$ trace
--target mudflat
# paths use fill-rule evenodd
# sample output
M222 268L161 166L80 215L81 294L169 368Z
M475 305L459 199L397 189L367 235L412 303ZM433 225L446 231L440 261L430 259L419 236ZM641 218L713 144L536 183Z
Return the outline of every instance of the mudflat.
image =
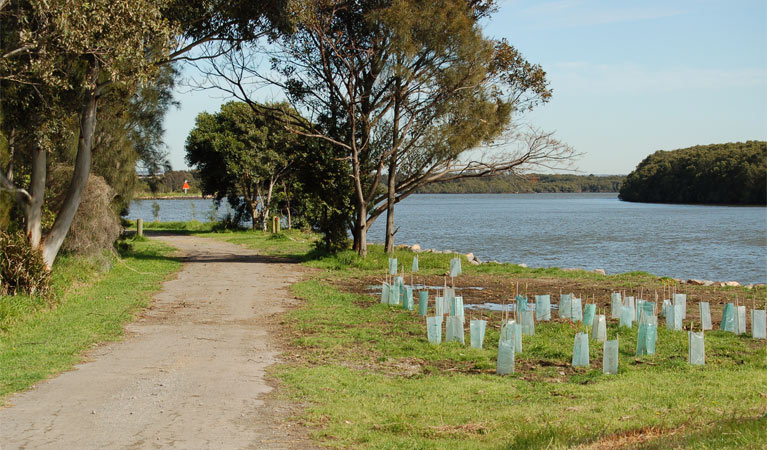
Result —
M280 350L276 334L276 315L295 302L287 287L301 277L302 267L285 260L259 255L255 252L232 244L192 236L154 235L159 239L177 248L185 263L177 278L166 282L150 307L126 328L125 340L97 347L87 355L88 361L67 372L7 399L8 406L0 410L0 449L23 449L178 448L182 449L305 448L310 446L302 429L288 420L292 406L267 396L273 389L265 375L265 368L278 361Z

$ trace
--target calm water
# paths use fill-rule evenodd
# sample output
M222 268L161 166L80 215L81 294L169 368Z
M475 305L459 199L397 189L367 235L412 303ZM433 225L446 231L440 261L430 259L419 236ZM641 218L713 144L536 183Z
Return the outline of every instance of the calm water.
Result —
M659 275L720 281L736 280L742 283L767 282L767 208L646 204L620 202L614 194L467 194L463 195L413 195L396 206L397 244L419 244L424 248L449 249L462 252L474 252L480 259L527 264L531 267L601 268L610 273L644 270ZM160 220L205 220L213 202L209 200L160 200ZM153 220L150 199L131 206L130 218L141 217L148 221ZM381 216L372 227L369 238L373 242L382 242L384 238L385 216ZM219 215L225 214L226 206L222 206Z

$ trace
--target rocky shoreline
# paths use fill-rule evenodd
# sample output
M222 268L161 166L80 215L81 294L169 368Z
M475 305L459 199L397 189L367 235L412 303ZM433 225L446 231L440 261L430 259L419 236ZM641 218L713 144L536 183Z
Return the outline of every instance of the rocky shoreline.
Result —
M717 281L694 279L685 280L678 278L669 277L679 284L685 284L693 286L716 287L742 287L749 290L754 288L767 287L767 283L755 283L743 285L737 281ZM410 250L416 253L455 254L465 256L470 264L474 265L487 264L505 264L497 260L481 261L473 252L465 253L457 252L452 250L422 249L419 244L409 245L402 244L397 246L397 248ZM562 268L563 271L579 271L596 273L602 275L607 275L606 271L599 268L591 270L580 268ZM527 264L521 263L508 263L524 268L528 268ZM668 277L658 277L659 279Z

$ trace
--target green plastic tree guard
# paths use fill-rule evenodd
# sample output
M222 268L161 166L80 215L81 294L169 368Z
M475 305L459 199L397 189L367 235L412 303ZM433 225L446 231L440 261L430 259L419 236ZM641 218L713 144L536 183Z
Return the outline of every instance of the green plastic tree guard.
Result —
M683 312L681 304L677 304L668 306L666 312L666 325L667 329L677 331L682 330L682 316Z
M704 330L712 330L712 323L710 311L710 306L708 302L699 302L699 310L702 328Z
M735 323L735 305L732 303L727 303L724 307L723 311L723 315L721 324L721 328L723 331L736 332Z
M519 313L522 329L522 334L527 335L531 335L531 336L535 334L535 330L534 311L524 311Z
M403 309L410 310L414 310L414 304L413 291L412 286L404 286L404 295L402 296L403 302L402 300Z
M450 260L450 275L453 279L454 278L462 274L461 261L460 257L457 257Z
M618 358L619 352L618 339L614 340L604 341L603 354L603 374L609 374L614 375L618 373Z
M735 331L738 335L746 333L746 306L742 305L740 306L736 306L735 317L736 318Z
M661 315L665 318L667 314L667 309L672 305L670 300L668 299L664 299L663 302L661 311Z
M396 275L397 273L398 264L396 258L389 258L388 263L389 261L389 275Z
M518 309L519 307L519 312L527 311L528 309L528 300L527 298L517 294L516 298L516 302Z
M471 347L479 349L482 349L486 328L487 321L483 320L475 320L470 320L470 333Z
M427 334L429 342L433 344L440 344L442 340L442 316L436 316L434 317L427 317Z
M629 310L631 322L633 323L636 319L636 311L635 298L631 296L627 296L624 300L624 308L627 308ZM621 314L623 315L625 310L621 310Z
M571 306L571 302L573 294L562 294L560 296L559 309L558 313L560 318L570 318Z
M522 353L522 329L521 324L512 321L511 328L514 344L515 353Z
M417 255L413 257L413 259L411 268L411 272L418 272L419 270L419 264L418 257Z
M570 316L573 322L583 322L583 313L581 299L579 298L572 298L571 305L571 312Z
M752 337L756 339L767 339L767 323L766 316L767 318L766 310L755 310L751 310Z
M448 316L446 323L446 342L450 342L454 341L459 342L462 344L465 344L463 324L461 317L457 316Z
M399 305L400 303L401 289L400 285L395 277L395 283L390 287L389 291L388 300L389 305Z
M446 310L445 306L444 297L438 297L435 297L435 315L441 317L445 315L446 314Z
M633 326L633 318L634 314L633 307L627 306L624 305L621 311L619 326L621 327L632 328Z
M514 372L515 356L514 347L512 343L506 342L499 343L498 351L497 366L496 370L498 375L507 375Z
M688 331L688 362L692 365L705 365L705 357L704 334L702 331L698 332Z
M623 306L620 292L613 292L611 295L611 319L619 319L622 307Z
M535 295L536 301L535 305L536 319L538 321L549 321L551 318L550 295Z
M383 283L382 286L381 303L388 304L389 300L389 296L390 286L388 283Z
M587 327L592 327L596 311L596 304L586 304L584 307L583 322Z
M638 322L641 324L646 322L649 318L653 318L653 319L657 325L657 318L655 315L655 304L656 303L642 300L638 310Z
M419 304L419 315L424 316L428 315L427 314L428 306L428 291L423 290L425 291L420 291L418 292Z
M636 353L637 356L646 355L651 355L655 354L655 346L657 339L657 318L653 317L645 317L644 322L639 325Z
M511 325L516 322L514 320L504 321L502 319L499 337L499 342L513 342L513 337Z
M681 309L682 319L683 321L686 317L686 315L687 307L686 309L687 299L686 294L674 294L673 297L673 303L676 307L676 305L681 305Z
M592 327L592 338L598 341L604 342L606 339L606 315L596 315Z
M579 332L575 335L572 362L572 367L587 367L590 365L589 358L589 354L588 333Z

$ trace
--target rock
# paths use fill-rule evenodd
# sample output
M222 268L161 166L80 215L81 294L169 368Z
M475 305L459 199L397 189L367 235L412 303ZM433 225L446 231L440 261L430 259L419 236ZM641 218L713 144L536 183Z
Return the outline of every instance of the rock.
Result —
M741 286L739 282L735 281L728 281L724 283L725 286L730 287L737 287Z
M520 267L524 268L528 268L528 266L524 263L518 263L520 264L516 264Z
M753 289L754 285L753 284L749 284L744 286L745 288L750 290Z
M421 250L421 246L419 244L415 244L410 247L411 251L416 252L420 252Z
M469 262L470 262L474 261L475 257L475 256L471 251L469 254L468 252L465 256Z
M584 269L578 268L564 268L563 271L570 272L581 271Z
M713 281L709 280L702 280L703 286L711 286L715 283Z
M469 260L469 263L473 265L477 265L481 264L481 262L477 260L471 259L473 260Z
M439 250L434 249L433 251L432 249L432 253L438 254L442 254L443 252Z
M718 282L714 284L719 287L724 287L726 286L724 282Z
M594 269L594 273L596 273L602 275L606 275L606 274L605 270L597 268L598 269Z
M695 279L690 279L688 280L687 280L686 284L692 285L696 285L698 286L703 285L703 281Z

